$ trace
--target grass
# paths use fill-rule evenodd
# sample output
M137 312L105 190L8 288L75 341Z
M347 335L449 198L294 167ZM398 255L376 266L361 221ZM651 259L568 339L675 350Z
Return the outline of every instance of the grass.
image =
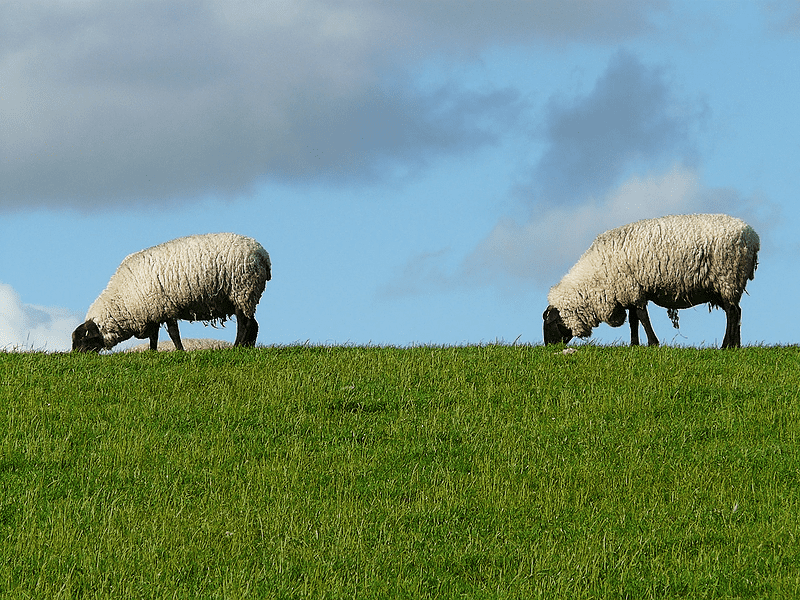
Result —
M568 356L553 348L490 346L432 348L292 347L107 356L0 353L0 597L11 598L792 598L800 596L800 361L797 348L691 349L584 346Z

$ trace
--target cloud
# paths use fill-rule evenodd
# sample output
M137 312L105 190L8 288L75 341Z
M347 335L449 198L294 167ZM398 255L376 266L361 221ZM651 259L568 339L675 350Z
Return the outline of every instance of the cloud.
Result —
M644 177L634 176L603 197L593 198L579 206L559 206L545 207L527 222L521 224L511 219L501 220L463 263L461 278L500 281L507 278L531 280L541 286L553 286L587 248L599 233L640 219L672 214L699 212L704 210L713 194L702 190L697 173L685 167L676 165L665 173Z
M10 285L0 283L0 350L25 350L50 351L69 350L71 346L71 333L82 320L81 316L61 308L45 307L23 303L19 295Z
M571 99L556 97L551 99L544 120L544 131L547 148L533 169L528 194L538 204L576 204L609 190L630 168L642 165L649 169L677 154L688 158L693 152L693 129L702 121L704 110L702 106L695 107L674 97L671 91L663 68L644 66L631 52L619 51L610 61L606 71L598 80L589 95Z
M674 213L741 209L746 204L733 190L703 189L695 159L695 132L707 115L705 106L675 97L663 67L648 67L627 51L615 53L589 93L574 98L552 97L543 114L544 151L530 169L530 178L513 191L526 209L522 218L503 217L459 266L448 271L444 264L454 258L446 253L427 253L413 258L397 281L405 281L413 269L419 282L415 286L390 284L383 288L384 295L418 293L417 289L443 290L481 282L507 286L524 281L543 287L554 284L600 232L640 219Z
M732 188L705 188L697 170L676 163L668 171L644 176L635 175L604 196L592 199L579 206L561 206L545 207L534 217L522 224L510 219L501 220L463 263L457 278L466 281L485 280L497 282L510 279L532 281L541 287L554 285L584 252L599 233L638 220L672 214L703 213L726 213L742 218L763 234L771 229L777 220L776 205L761 198L744 197Z
M445 56L471 60L486 46L554 41L614 44L651 31L653 15L666 9L665 2L628 0L580 0L440 2L417 0L399 3L358 0L216 0L212 1L162 0L54 2L33 1L0 4L0 113L4 116L0 152L0 209L17 209L40 205L94 209L124 202L153 203L211 194L242 195L264 180L352 182L377 177L390 165L417 168L438 154L464 152L495 141L511 126L520 109L520 99L514 90L470 90L446 81L437 89L417 89L409 72L425 58Z
M768 19L768 25L773 30L785 34L795 34L800 33L800 6L795 2L787 2L784 0L770 1L761 5L762 10L764 10Z
M762 233L769 230L775 222L775 206L761 198L746 198L729 188L705 188L697 171L676 162L668 171L644 176L633 175L614 190L579 205L541 206L529 220L521 223L511 218L501 219L484 239L452 269L447 266L455 260L450 250L424 253L414 257L400 270L394 281L383 286L379 294L384 298L474 288L475 284L496 285L506 291L524 287L529 282L541 289L546 289L558 282L589 246L599 233L641 219L673 214L725 212L744 219Z
M395 38L398 44L438 48L451 52L462 51L476 51L492 43L511 44L538 42L557 43L581 42L599 44L617 44L633 37L650 33L656 29L652 22L653 17L668 10L670 2L658 0L542 0L533 3L526 0L511 0L495 1L475 0L465 3L461 0L441 0L433 3L428 0L409 0L402 3L391 3L381 8L387 35L392 31L400 32Z

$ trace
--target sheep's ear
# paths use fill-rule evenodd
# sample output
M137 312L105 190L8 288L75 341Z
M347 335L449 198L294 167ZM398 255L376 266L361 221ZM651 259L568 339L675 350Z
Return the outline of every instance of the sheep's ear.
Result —
M549 305L546 309L543 314L543 320L548 324L552 323L556 321L560 320L560 314L557 308L551 305Z

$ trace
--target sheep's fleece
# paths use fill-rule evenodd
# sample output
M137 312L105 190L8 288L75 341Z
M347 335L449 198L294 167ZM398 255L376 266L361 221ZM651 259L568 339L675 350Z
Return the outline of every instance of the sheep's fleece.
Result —
M267 251L254 239L231 233L220 233L189 236L172 240L132 254L124 259L110 280L106 288L89 308L85 319L98 324L106 350L133 336L140 338L147 337L147 325L162 323L169 319L196 321L223 322L239 308L248 318L254 318L256 307L271 275L271 263Z
M723 301L737 305L745 289L746 282L754 277L760 243L757 233L742 220L724 214L700 215L676 215L638 221L600 234L572 268L548 294L548 302L558 309L565 325L578 337L587 337L601 321L616 327L624 323L626 314L624 307L645 307L648 299L663 307L680 309L704 303L719 307Z

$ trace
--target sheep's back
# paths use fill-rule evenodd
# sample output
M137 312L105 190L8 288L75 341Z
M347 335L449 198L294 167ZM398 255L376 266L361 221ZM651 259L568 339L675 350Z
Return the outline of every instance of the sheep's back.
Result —
M650 297L670 298L678 304L693 305L706 298L713 303L739 301L748 279L752 279L760 243L757 233L748 225L739 219L725 215L677 215L633 223L598 236L597 244L604 247L605 263L613 266L614 259L621 263L615 268L634 283L631 287L640 287L640 293Z

